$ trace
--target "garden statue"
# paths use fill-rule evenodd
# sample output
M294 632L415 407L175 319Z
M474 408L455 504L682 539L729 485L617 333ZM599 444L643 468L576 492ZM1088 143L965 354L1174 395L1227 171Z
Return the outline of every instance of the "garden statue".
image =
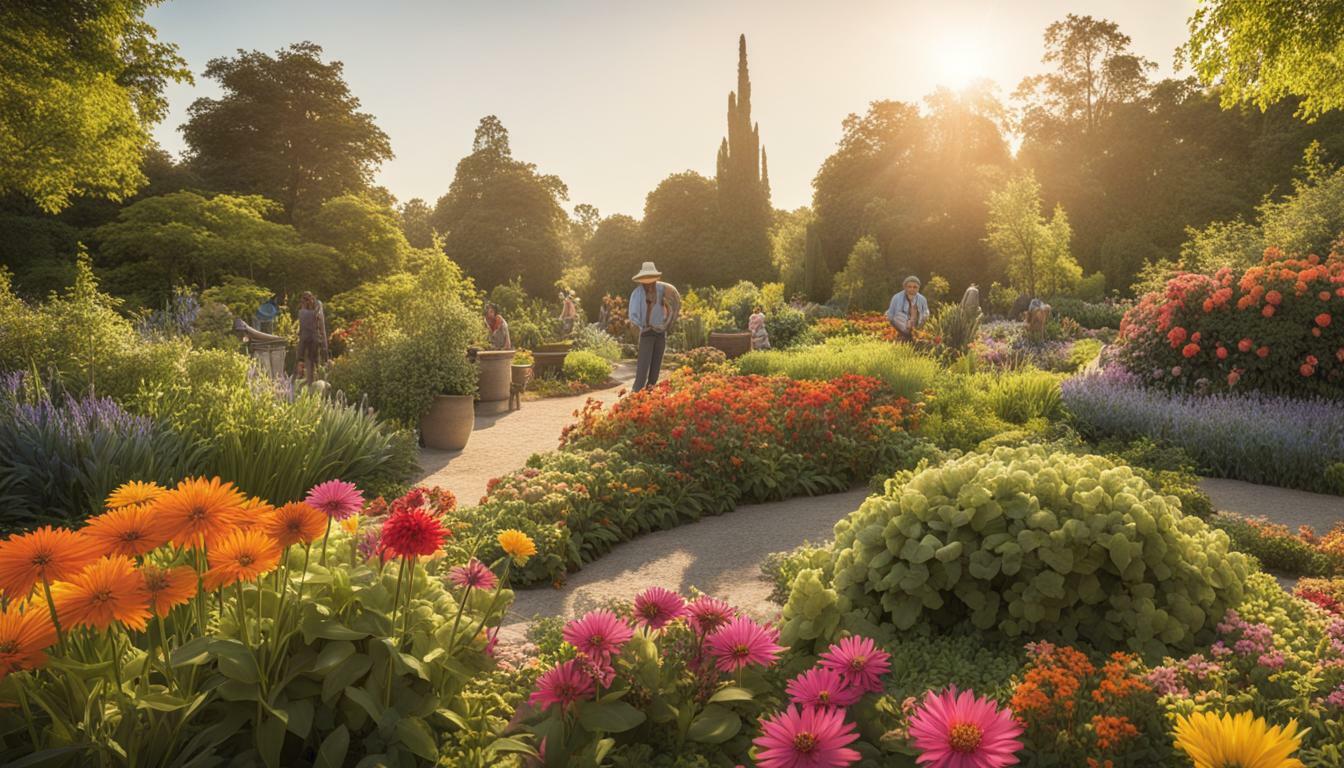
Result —
M921 283L918 277L910 275L903 282L903 288L892 297L886 316L889 323L895 328L898 339L908 341L912 339L914 330L923 326L929 315L929 307L926 299L920 292Z
M960 305L963 312L968 316L978 316L980 313L980 297L978 288L976 284L972 283L965 291L961 300Z
M574 294L562 290L559 295L562 302L562 308L560 316L561 326L561 333L563 337L568 337L572 335L577 317L577 309Z
M681 304L681 297L674 285L660 281L662 275L652 261L647 261L632 279L638 284L631 294L629 305L629 321L639 333L636 377L633 384L633 392L656 384L666 346L667 335L679 315Z
M1037 343L1042 342L1045 337L1045 330L1051 314L1051 306L1034 297L1031 301L1027 310L1027 335L1030 340Z
M762 307L757 304L748 320L748 330L751 335L751 349L756 350L770 349L770 343L765 324L766 320Z

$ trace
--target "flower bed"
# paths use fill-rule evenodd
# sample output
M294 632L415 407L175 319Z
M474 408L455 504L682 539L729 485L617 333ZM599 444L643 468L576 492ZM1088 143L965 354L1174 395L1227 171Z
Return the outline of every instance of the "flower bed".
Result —
M847 336L865 336L887 341L894 341L897 337L896 330L881 312L856 312L843 317L823 317L816 320L812 327L817 334L824 338Z
M1344 292L1344 254L1334 253L1322 261L1319 257L1291 258L1274 249L1267 250L1262 264L1249 268L1239 277L1226 268L1212 276L1184 273L1170 280L1163 292L1147 294L1125 317L1121 327L1122 359L1129 370L1158 385L1176 389L1251 390L1300 395L1344 397L1344 321Z
M148 483L127 483L109 496L106 510L79 529L42 527L0 542L0 763L140 765L218 764L285 765L372 763L407 765L440 760L440 739L471 742L486 757L509 746L495 740L510 712L480 699L473 678L492 668L492 632L513 597L507 586L512 565L525 562L530 544L521 534L500 534L506 557L488 566L476 560L444 562L439 548L452 535L431 495L418 490L396 501L376 528L376 545L360 548L362 494L351 484L334 481L315 487L304 500L273 507L216 479L186 479L170 490Z
M1142 386L1139 378L1115 366L1102 371L1066 380L1062 390L1064 403L1078 429L1090 438L1118 437L1127 438L1145 437L1185 449L1203 473L1253 482L1327 493L1344 493L1344 403L1319 399L1307 400L1253 393L1209 395L1175 394Z

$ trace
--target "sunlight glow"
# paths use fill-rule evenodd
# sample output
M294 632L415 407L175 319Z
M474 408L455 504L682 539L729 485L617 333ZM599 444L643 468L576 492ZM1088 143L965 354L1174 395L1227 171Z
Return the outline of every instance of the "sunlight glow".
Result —
M990 76L988 69L990 53L986 38L972 33L967 29L956 33L944 35L933 44L932 52L933 71L938 84L959 90L977 79Z

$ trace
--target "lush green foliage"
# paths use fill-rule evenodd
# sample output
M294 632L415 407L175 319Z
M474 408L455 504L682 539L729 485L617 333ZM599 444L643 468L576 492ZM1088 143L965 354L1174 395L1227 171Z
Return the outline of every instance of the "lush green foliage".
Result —
M1082 271L1069 251L1072 232L1067 215L1061 206L1057 206L1048 223L1041 214L1040 187L1034 176L1029 174L1011 180L990 195L987 228L987 242L996 255L1005 262L1007 275L1012 286L1030 297L1048 297L1069 292L1081 281Z
M946 627L968 619L978 628L1011 637L1028 636L1082 639L1099 648L1130 648L1152 654L1171 648L1189 648L1207 636L1218 616L1240 601L1249 565L1241 554L1229 553L1227 540L1156 493L1128 468L1101 459L1031 447L974 454L889 482L886 495L870 498L855 514L837 524L833 568L834 602L791 617L786 607L786 621L817 621L822 614L854 631Z
M1091 302L1065 297L1057 297L1049 300L1054 315L1060 318L1070 318L1084 328L1093 330L1109 328L1118 329L1122 320L1126 306L1122 304L1107 302Z
M822 345L789 350L772 350L751 352L737 360L742 373L769 375L781 374L795 379L823 381L849 374L869 376L879 379L897 395L913 402L921 400L924 392L932 383L939 368L937 362L907 347L883 342L854 340L832 340Z
M567 380L580 383L587 387L596 387L606 382L610 377L612 370L612 366L609 360L593 352L585 350L575 350L567 354L563 366L563 374Z

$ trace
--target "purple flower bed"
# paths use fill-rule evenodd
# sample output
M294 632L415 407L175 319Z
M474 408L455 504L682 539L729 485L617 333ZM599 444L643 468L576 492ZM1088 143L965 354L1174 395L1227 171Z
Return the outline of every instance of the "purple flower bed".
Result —
M1201 472L1215 476L1313 491L1344 494L1344 403L1319 399L1299 399L1253 393L1208 395L1173 393L1144 387L1139 378L1114 365L1099 372L1070 379L1062 384L1063 400L1081 433L1090 438L1115 437L1130 439L1144 436L1183 448L1197 461Z

